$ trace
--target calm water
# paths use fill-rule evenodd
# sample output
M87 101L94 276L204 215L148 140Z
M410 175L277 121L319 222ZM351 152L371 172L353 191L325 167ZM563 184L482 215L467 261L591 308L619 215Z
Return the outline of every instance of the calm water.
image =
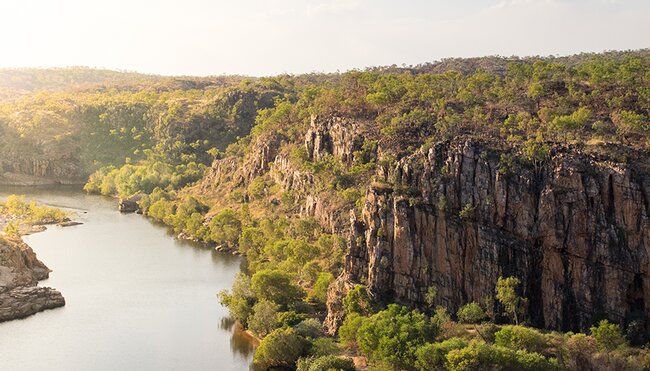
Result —
M115 201L97 196L88 196L73 187L50 188L0 188L0 199L12 193L23 194L46 204L75 210L83 225L65 228L53 226L44 232L24 237L42 261L53 271L49 279L39 284L59 289L66 299L66 307L39 313L26 319L0 323L0 370L248 370L252 357L252 346L241 334L235 331L227 317L227 310L219 305L216 294L220 289L229 288L240 267L240 258L214 252L188 242L176 240L165 227L157 225L136 214L119 214Z

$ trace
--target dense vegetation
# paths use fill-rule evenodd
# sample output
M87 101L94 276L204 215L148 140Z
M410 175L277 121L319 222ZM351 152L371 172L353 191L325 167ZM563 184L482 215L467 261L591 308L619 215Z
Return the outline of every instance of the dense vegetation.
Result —
M409 68L388 67L333 75L309 75L250 80L230 80L219 86L190 84L191 88L165 83L154 88L39 94L0 106L0 152L15 154L36 152L48 157L76 159L86 172L96 171L86 185L87 191L110 195L144 194L139 204L145 214L166 224L182 235L238 252L247 256L247 270L238 276L232 289L219 295L235 319L262 340L254 359L257 366L312 370L332 368L353 369L349 359L341 356L361 353L376 367L407 369L517 369L646 368L650 361L646 350L629 346L643 343L635 329L606 322L595 323L589 335L545 332L526 327L525 298L517 296L519 282L514 278L500 279L493 297L504 311L496 316L485 303L468 303L455 314L432 306L415 310L391 304L383 307L371 302L362 286L352 289L344 301L347 315L336 339L325 336L321 325L328 288L341 271L346 241L331 225L301 215L307 198L315 194L333 209L359 212L367 186L384 187L372 178L376 171L441 141L459 137L477 138L514 152L502 158L499 171L512 171L517 164L540 167L554 146L573 146L622 162L640 161L630 157L624 149L647 150L650 145L650 52L645 51L556 58L488 58L472 60L452 60ZM345 118L356 121L361 139L351 155L315 157L305 149L304 138L313 116ZM263 156L270 148L285 160L296 179L309 179L309 187L286 187L273 168L265 169ZM471 218L473 211L470 204L458 211L460 219ZM395 189L399 193L414 200L417 196L412 189ZM347 214L334 215L334 224Z
M58 223L68 220L68 214L62 210L55 208L39 205L34 201L26 201L24 197L15 195L8 196L5 202L0 202L0 226L5 234L13 236L19 235L21 231L21 226L29 226Z

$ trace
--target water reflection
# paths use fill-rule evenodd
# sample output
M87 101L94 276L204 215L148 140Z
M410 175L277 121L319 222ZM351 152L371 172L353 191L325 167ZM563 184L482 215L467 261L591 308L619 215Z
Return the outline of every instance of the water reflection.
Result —
M220 329L231 332L232 334L230 341L231 349L234 353L238 354L246 358L252 357L256 346L257 340L243 330L239 324L235 320L230 317L223 317L220 322Z

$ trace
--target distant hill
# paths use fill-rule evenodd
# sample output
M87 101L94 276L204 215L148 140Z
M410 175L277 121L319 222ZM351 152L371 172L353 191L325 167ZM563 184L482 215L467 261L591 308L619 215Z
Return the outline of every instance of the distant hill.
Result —
M246 78L241 76L218 76L204 77L182 76L166 76L84 67L67 67L63 68L8 68L0 69L0 100L10 100L33 93L41 91L47 91L51 92L73 90L77 91L100 90L107 88L116 88L123 90L139 91L145 89L151 89L159 91L203 89L210 86L225 86L237 83Z
M65 90L74 86L93 85L120 82L132 82L160 78L153 75L149 75L132 72L124 72L105 69L97 69L85 67L70 67L68 68L30 68L8 69L0 69L0 99L12 98L23 95L42 90L55 91Z

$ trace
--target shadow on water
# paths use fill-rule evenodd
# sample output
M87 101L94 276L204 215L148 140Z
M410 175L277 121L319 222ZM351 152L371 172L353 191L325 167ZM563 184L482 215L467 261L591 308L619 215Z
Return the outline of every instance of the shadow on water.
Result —
M225 331L231 332L232 334L230 341L231 349L233 352L247 358L253 355L256 346L257 340L249 334L242 330L241 326L233 319L229 317L223 317L220 322L220 328Z

